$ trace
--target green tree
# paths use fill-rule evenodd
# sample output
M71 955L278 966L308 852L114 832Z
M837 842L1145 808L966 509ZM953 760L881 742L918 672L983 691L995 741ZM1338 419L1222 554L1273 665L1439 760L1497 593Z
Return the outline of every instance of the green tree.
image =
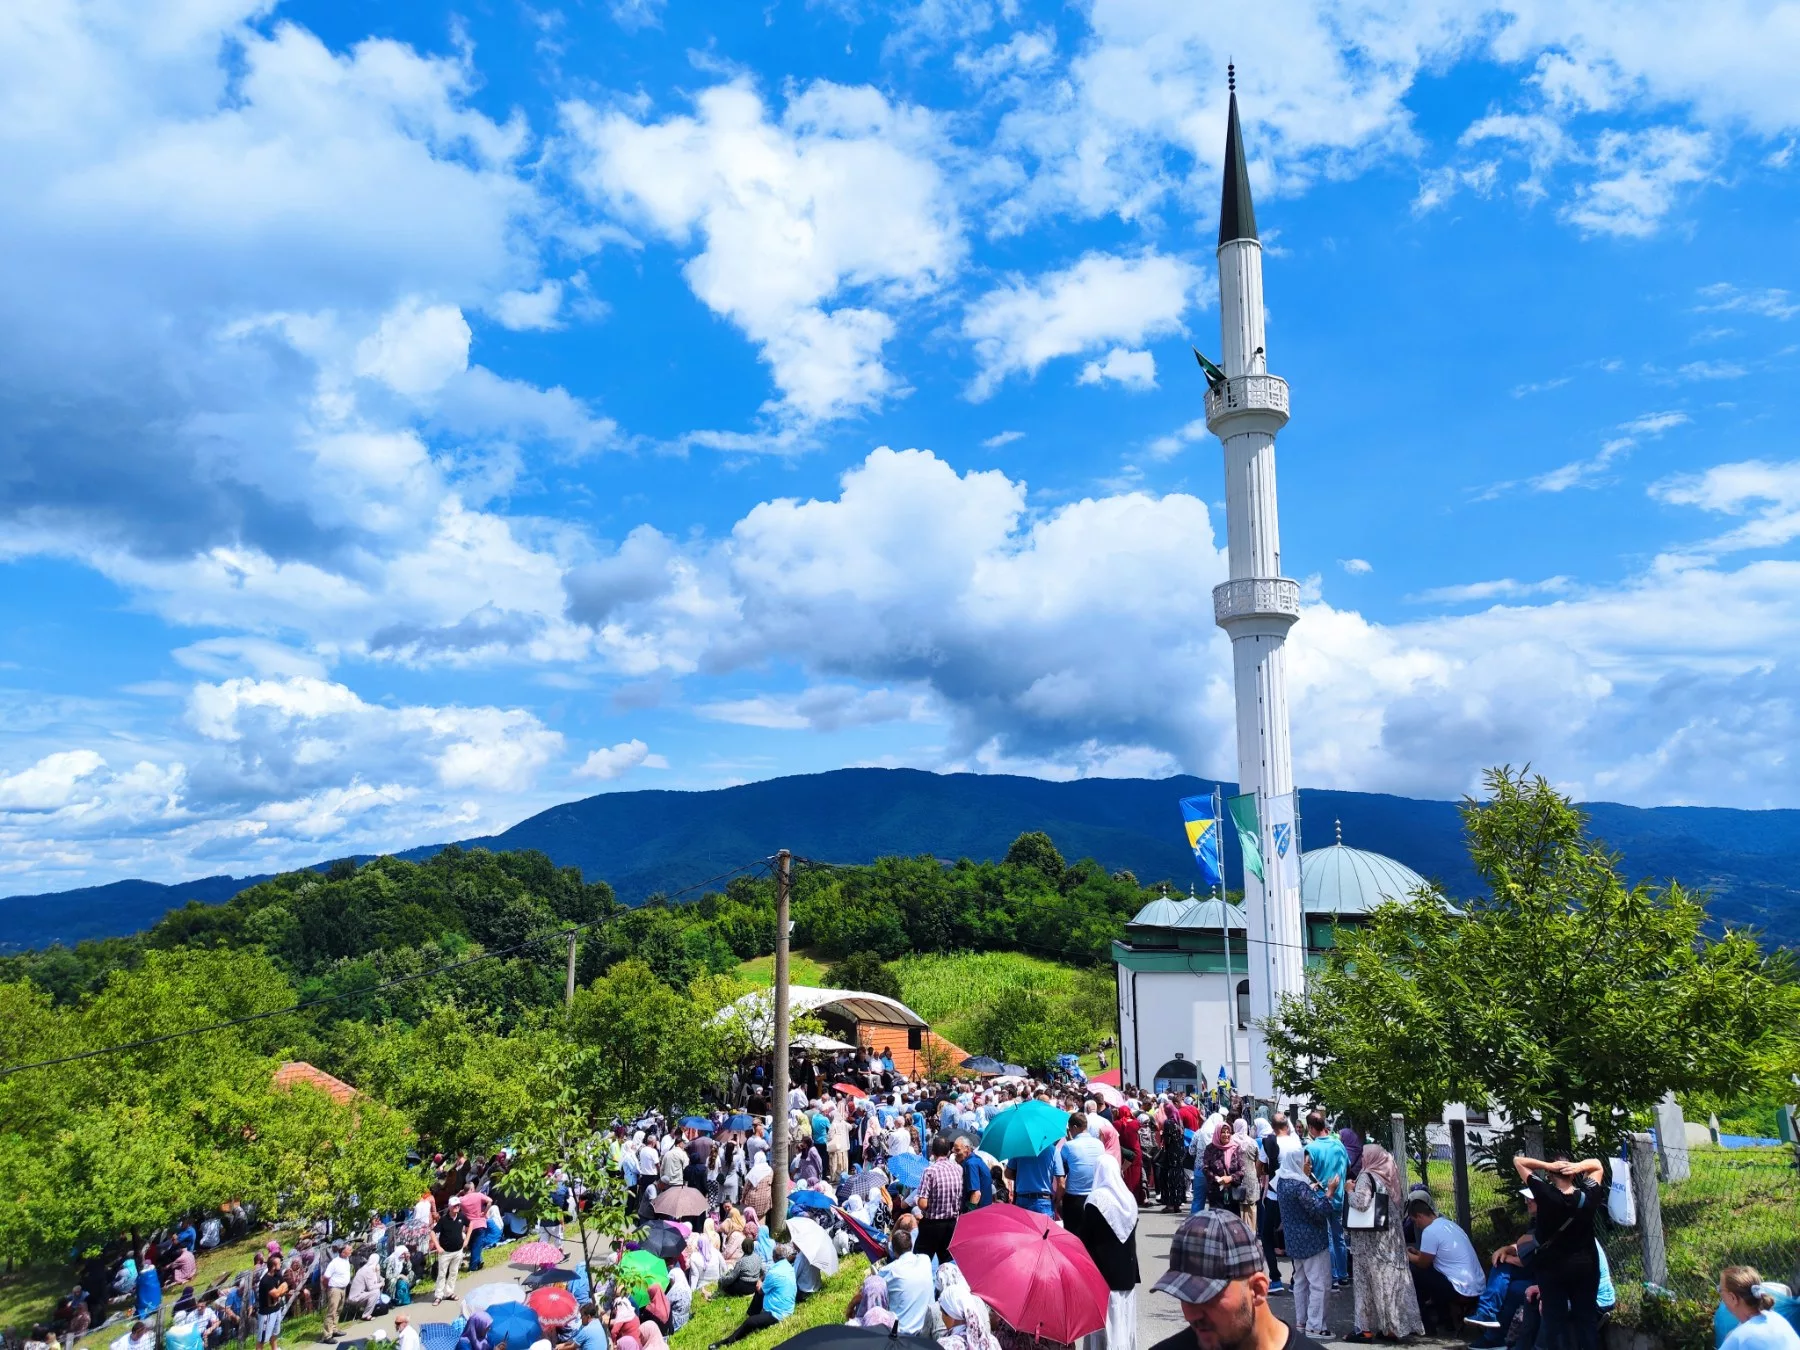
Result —
M1047 833L1040 831L1029 831L1018 835L1009 848L1004 860L1007 866L1033 869L1052 882L1060 880L1066 865L1064 860Z
M1378 1107L1384 1090L1428 1113L1447 1096L1486 1097L1516 1120L1540 1117L1552 1142L1569 1147L1578 1116L1587 1116L1607 1146L1668 1092L1739 1096L1772 1089L1800 1066L1800 993L1786 956L1767 957L1747 932L1708 937L1702 900L1676 883L1626 885L1617 874L1617 857L1586 834L1586 817L1542 778L1501 768L1486 775L1487 798L1462 807L1471 859L1490 891L1458 918L1433 897L1415 897L1380 914L1366 935L1343 934L1344 949L1311 984L1303 1001L1282 1009L1271 1032L1284 1047L1284 1088L1311 1088L1335 1107Z
M853 953L831 967L830 976L836 987L881 995L898 1001L902 998L900 981L895 971L874 952L864 951Z

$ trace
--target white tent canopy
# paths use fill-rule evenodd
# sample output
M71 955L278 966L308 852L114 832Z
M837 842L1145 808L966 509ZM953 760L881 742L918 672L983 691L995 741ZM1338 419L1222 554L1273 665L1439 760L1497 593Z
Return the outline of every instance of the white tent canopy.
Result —
M790 1016L808 1013L837 1016L855 1023L873 1023L923 1028L929 1025L916 1013L895 999L869 992L794 986L790 990ZM739 998L716 1013L715 1022L739 1020L752 1045L759 1049L768 1049L772 1043L773 1011L773 990L756 990Z

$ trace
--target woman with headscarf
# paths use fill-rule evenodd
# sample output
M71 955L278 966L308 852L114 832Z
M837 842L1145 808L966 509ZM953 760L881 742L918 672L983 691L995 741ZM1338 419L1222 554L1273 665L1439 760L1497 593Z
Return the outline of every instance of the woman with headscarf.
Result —
M1085 1205L1077 1219L1075 1231L1108 1285L1110 1291L1105 1327L1084 1339L1084 1350L1135 1350L1137 1314L1135 1292L1141 1280L1135 1242L1138 1213L1137 1200L1125 1183L1117 1163L1108 1157L1101 1159Z
M846 1325L877 1329L892 1330L896 1324L896 1319L889 1306L887 1283L878 1272L871 1272L865 1279L847 1312Z
M492 1319L485 1310L476 1310L469 1315L462 1334L456 1344L456 1350L491 1350L489 1335L492 1327Z
M1174 1103L1166 1100L1158 1110L1158 1188L1165 1212L1178 1212L1185 1201L1187 1192L1185 1171L1186 1153L1183 1121Z
M1242 1168L1242 1175L1236 1193L1236 1210L1254 1233L1258 1225L1259 1176L1257 1165L1259 1150L1257 1137L1249 1122L1241 1116L1234 1116L1231 1122L1234 1149Z
M1276 1189L1286 1251L1293 1264L1294 1328L1313 1340L1327 1340L1326 1308L1331 1276L1326 1217L1333 1211L1337 1181L1334 1177L1326 1190L1313 1179L1310 1160L1303 1148L1281 1152L1276 1180Z
M1215 1128L1211 1141L1206 1144L1201 1156L1201 1172L1204 1176L1204 1203L1207 1208L1235 1212L1238 1203L1237 1198L1244 1174L1244 1160L1237 1147L1230 1126L1222 1121ZM1196 1182L1201 1180L1197 1173Z
M1114 1126L1120 1138L1121 1154L1121 1173L1125 1184L1135 1197L1142 1199L1143 1161L1140 1143L1139 1123L1128 1104L1117 1109L1114 1114Z
M744 1204L745 1209L764 1213L771 1205L773 1170L766 1151L757 1155L745 1177Z
M1353 1128L1346 1126L1339 1131L1339 1138L1345 1149L1347 1157L1346 1185L1355 1180L1359 1174L1364 1146L1360 1134Z
M1358 1217L1372 1212L1377 1223L1386 1217L1385 1227L1356 1227L1353 1220L1348 1232L1354 1288L1355 1330L1350 1341L1398 1340L1425 1332L1409 1267L1400 1218L1403 1197L1398 1171L1392 1156L1377 1144L1360 1147L1360 1169L1347 1203Z
M955 1272L955 1279L947 1279L938 1296L937 1306L946 1328L936 1339L942 1350L1000 1350L990 1326L990 1311L984 1301L973 1293L953 1265L947 1265L944 1271Z

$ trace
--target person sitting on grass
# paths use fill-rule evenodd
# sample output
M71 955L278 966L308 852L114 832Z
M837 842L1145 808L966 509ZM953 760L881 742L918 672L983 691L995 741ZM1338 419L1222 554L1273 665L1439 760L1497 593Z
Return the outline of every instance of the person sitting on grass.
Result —
M796 1276L793 1265L794 1247L788 1243L781 1243L774 1248L774 1259L764 1271L745 1317L738 1327L726 1337L712 1345L709 1350L737 1342L759 1330L776 1325L793 1315L797 1300Z

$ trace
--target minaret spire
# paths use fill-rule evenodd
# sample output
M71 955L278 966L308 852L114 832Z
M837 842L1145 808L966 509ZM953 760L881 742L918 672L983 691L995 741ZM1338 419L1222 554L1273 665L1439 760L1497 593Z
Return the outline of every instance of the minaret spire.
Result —
M1294 791L1285 669L1285 637L1300 613L1298 583L1283 575L1276 500L1275 437L1288 421L1288 385L1267 366L1261 247L1256 231L1236 100L1234 68L1227 67L1230 95L1218 249L1223 377L1210 382L1205 398L1207 423L1224 450L1228 579L1213 589L1215 620L1230 638L1233 656L1239 792L1255 796L1263 868L1244 876L1252 1027L1249 1078L1253 1096L1271 1101L1274 1091L1264 1025L1281 1008L1283 999L1303 992L1305 940L1301 920L1298 821Z
M1218 244L1222 246L1237 239L1257 240L1258 236L1241 134L1235 87L1235 67L1228 64L1229 104L1227 133L1225 150Z

